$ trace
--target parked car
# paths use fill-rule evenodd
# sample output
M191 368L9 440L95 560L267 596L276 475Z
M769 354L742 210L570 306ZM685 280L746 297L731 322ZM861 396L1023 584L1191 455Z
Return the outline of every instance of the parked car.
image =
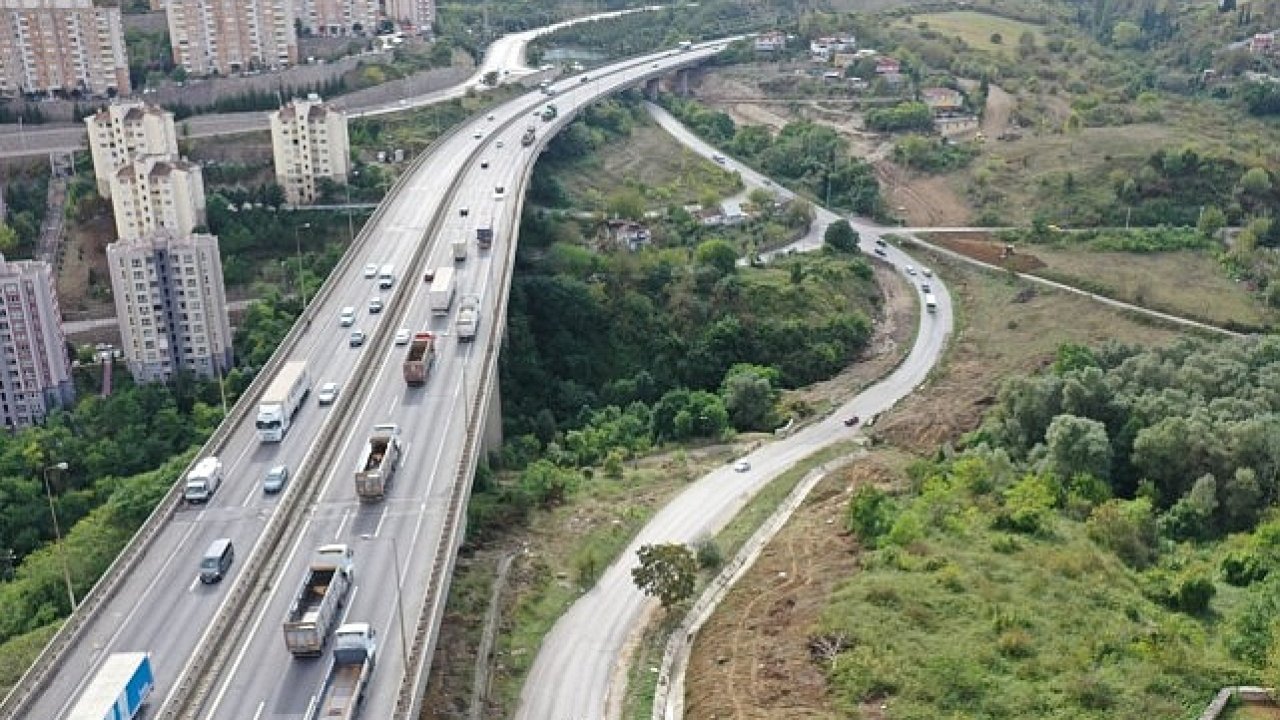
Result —
M264 477L263 486L264 492L270 494L276 493L282 490L288 481L289 475L289 471L287 465L278 465L269 469Z
M339 393L339 385L335 382L328 382L322 385L317 395L318 401L320 405L329 405L336 401Z

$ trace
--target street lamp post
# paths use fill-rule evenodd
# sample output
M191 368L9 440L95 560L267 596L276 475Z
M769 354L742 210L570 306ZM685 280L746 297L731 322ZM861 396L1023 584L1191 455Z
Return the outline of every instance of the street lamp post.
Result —
M359 175L358 171L353 170L345 185L346 195L347 213L349 236L349 242L354 242L354 237L353 218L352 211L350 190L353 179Z
M308 222L299 226L295 226L295 244L298 266L298 274L299 290L301 294L302 306L305 309L307 302L306 292L304 280L304 272L302 256L300 246L300 241L299 230L304 229L309 229L312 225Z
M395 571L396 605L401 644L401 651L404 673L409 674L409 666L407 636L404 623L404 616L402 602L401 575L398 557L398 544L394 535L387 535L393 547L393 563ZM366 541L372 541L375 536L366 533L359 536Z
M53 500L49 475L51 470L65 471L70 466L65 462L59 462L53 465L47 466L42 471L47 498L55 532L55 539L58 549L71 610L75 611L77 604L72 584L64 546L60 533L60 529Z

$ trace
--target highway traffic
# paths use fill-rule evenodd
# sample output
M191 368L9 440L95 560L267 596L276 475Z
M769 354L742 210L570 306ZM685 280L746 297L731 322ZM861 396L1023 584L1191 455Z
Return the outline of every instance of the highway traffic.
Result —
M312 397L304 401L281 443L261 443L250 415L234 429L219 452L226 479L207 503L180 509L91 622L74 651L68 653L22 717L61 718L107 654L126 651L151 652L157 690L152 703L173 701L186 663L204 646L232 583L253 581L241 572L251 558L268 552L283 559L266 595L251 602L246 637L224 667L198 716L212 718L298 718L312 709L330 659L294 660L286 647L280 625L315 548L340 541L354 550L354 579L343 619L368 623L379 632L378 665L365 706L366 718L390 718L405 674L405 661L437 551L457 538L441 538L446 505L456 483L471 483L462 454L468 426L481 421L467 410L494 358L492 325L501 328L524 180L547 133L564 125L582 103L678 65L695 62L717 50L709 47L666 56L655 66L651 57L593 71L589 83L575 76L551 87L563 114L550 123L534 117L549 98L533 92L472 120L435 148L363 232L347 258L308 309L296 344L281 348L289 360L306 361L316 387L338 382L340 398L354 385L357 361L367 353L373 375L360 397L346 396L352 412L340 417L341 404L322 406ZM360 504L352 481L370 428L386 422L398 425L403 449L399 471L381 502ZM427 306L426 268L455 267L458 293L479 298L481 327L474 343L458 343L454 326L456 303L446 316L434 316ZM438 358L424 387L407 389L399 367L406 348L393 342L400 328L436 333ZM305 523L278 548L256 547L277 506L301 486L318 484L315 506L303 508ZM231 538L237 554L221 582L204 584L198 578L201 555L216 538ZM309 457L322 450L312 440L336 428L339 445L336 460L318 472L309 470ZM268 469L283 464L295 470L282 493L266 494L261 484ZM364 264L392 265L397 276L391 289L382 289L361 270ZM491 249L481 252L474 241L476 227L489 221L497 229ZM467 258L455 262L451 239L468 238ZM350 328L339 322L344 306L358 310ZM539 141L526 147L519 141L532 124ZM370 314L369 303L377 295L385 300L386 310ZM368 341L353 348L351 330L365 331Z

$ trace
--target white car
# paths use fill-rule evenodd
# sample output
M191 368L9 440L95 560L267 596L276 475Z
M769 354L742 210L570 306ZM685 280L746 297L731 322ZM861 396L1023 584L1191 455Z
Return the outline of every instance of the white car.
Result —
M494 193L494 200L503 200L505 196L505 190L504 186L496 186Z
M405 345L410 341L411 333L409 329L405 328L401 328L397 330L394 339L394 344L398 346Z
M370 314L377 314L381 312L384 306L381 296L376 296L370 299L368 307Z
M318 391L317 398L320 405L329 405L336 401L339 391L339 385L335 382L328 382L321 386L320 390Z
M751 467L750 463L746 460L739 460L734 464L733 469L737 472L745 472L750 471Z
M377 274L380 266L376 263L367 263L363 270L365 279L374 278Z
M917 273L915 269L912 265L905 265L905 271L908 275L913 276Z
M340 316L340 325L343 327L349 327L354 324L355 318L355 308L351 306L347 306L342 308Z
M503 148L504 146L504 141L500 140L499 139L496 143L497 148Z
M925 278L926 277L932 277L932 272L931 270L926 268L922 268L921 271Z

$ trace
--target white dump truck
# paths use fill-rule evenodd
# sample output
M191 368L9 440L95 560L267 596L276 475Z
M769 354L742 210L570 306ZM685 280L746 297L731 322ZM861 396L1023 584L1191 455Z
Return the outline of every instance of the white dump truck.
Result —
M185 476L183 498L190 503L205 503L214 495L223 480L223 465L215 455L201 459Z
M346 623L337 630L333 662L325 679L324 684L308 720L353 720L359 716L362 699L375 666L376 648L376 633L368 623Z
M356 493L362 502L374 502L382 499L396 471L400 455L399 430L398 425L392 424L375 425L367 441L355 474Z
M260 442L281 442L291 425L291 419L310 392L311 380L305 360L287 361L260 398L256 426Z
M354 571L353 553L347 545L335 544L320 547L316 550L283 624L284 639L288 650L295 656L318 656L323 653L330 632L339 619L352 583Z

